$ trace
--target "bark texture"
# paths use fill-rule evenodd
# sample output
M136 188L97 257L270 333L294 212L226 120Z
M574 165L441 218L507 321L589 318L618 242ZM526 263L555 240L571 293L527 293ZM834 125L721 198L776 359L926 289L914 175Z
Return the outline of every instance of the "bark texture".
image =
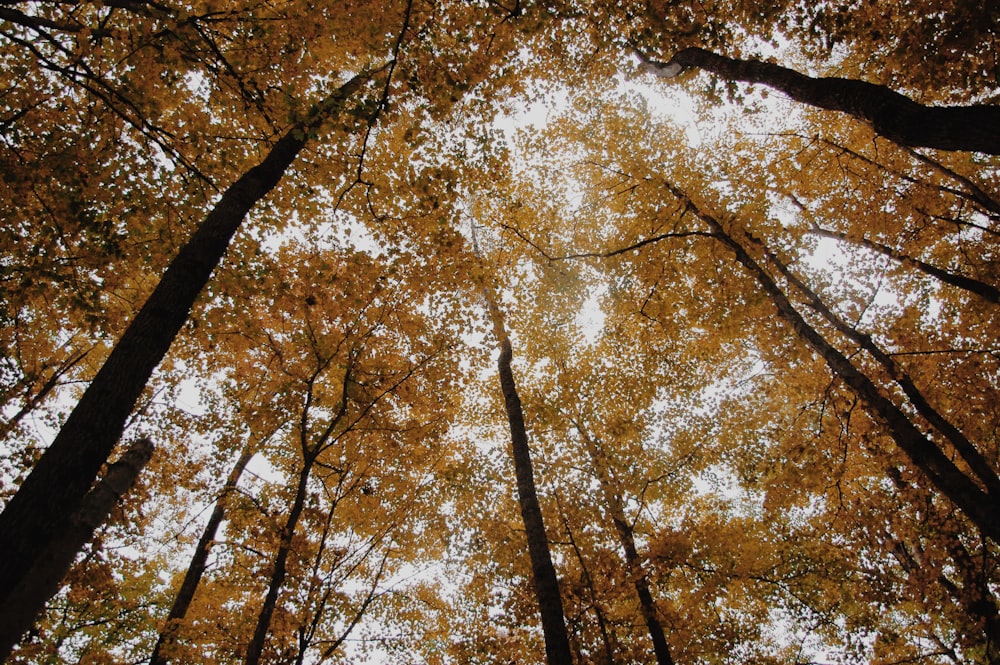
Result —
M662 76L671 77L688 68L694 67L710 72L726 80L762 84L782 92L797 101L820 108L846 113L870 124L876 133L903 146L1000 154L1000 107L988 105L948 106L925 106L884 86L853 79L834 77L815 78L769 62L728 58L704 49L694 47L681 50L666 63L653 63L647 60L647 69Z
M525 527L535 590L540 610L548 665L572 665L572 660L562 602L555 569L552 560L534 480L533 470L521 403L511 368L512 350L509 338L504 337L498 363L500 380L510 427L512 446L520 508Z
M276 185L321 122L342 107L344 101L372 77L368 72L352 79L317 107L317 112L278 140L261 163L247 171L226 190L220 199L169 266L154 291L133 320L53 441L0 516L0 540L7 549L0 563L0 611L8 610L9 594L35 560L45 555L54 534L62 533L120 437L126 421L154 370L189 316L192 307L249 210Z
M133 444L118 461L109 466L103 479L80 501L79 509L64 522L62 530L53 535L50 545L32 564L8 594L8 600L0 609L0 662L4 661L25 632L29 630L51 596L58 590L60 582L69 570L78 552L89 541L96 529L104 523L116 503L133 485L141 470L151 458L154 447L150 440L142 439Z
M175 640L179 623L184 619L206 568L208 559L219 528L225 516L228 497L236 487L240 477L253 455L253 449L248 446L243 452L232 469L199 540L182 582L150 658L149 665L167 665L172 644Z

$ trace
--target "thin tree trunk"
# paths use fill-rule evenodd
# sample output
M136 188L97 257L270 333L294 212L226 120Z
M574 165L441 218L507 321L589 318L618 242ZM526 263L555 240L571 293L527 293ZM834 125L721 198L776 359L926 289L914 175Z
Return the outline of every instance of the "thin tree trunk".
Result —
M59 589L59 584L71 567L78 552L90 539L98 527L104 523L116 503L133 485L139 473L152 456L154 446L149 439L141 439L133 444L118 461L108 467L104 477L82 500L77 511L65 521L63 530L54 535L49 546L8 594L9 601L0 608L0 662L4 661L25 632L29 630L49 599Z
M762 84L785 93L794 100L820 108L846 113L869 124L878 134L903 146L1000 154L1000 107L984 105L935 107L923 105L886 87L858 80L832 77L814 78L775 64L756 60L742 60L725 57L700 48L693 47L680 50L666 63L653 62L641 54L646 70L665 78L672 78L691 66L710 72L726 80Z
M499 308L493 288L488 284L483 287L482 294L497 342L501 348L498 360L499 377L511 434L512 451L520 508L526 533L535 595L539 606L548 665L572 665L572 656L558 581L552 560L534 480L533 469L521 402L516 389L516 383L511 369L512 347L505 327L504 316ZM480 254L473 224L472 237L475 253Z
M614 524L616 533L625 558L625 562L639 600L641 613L650 635L658 665L673 665L673 661L665 635L650 588L648 578L635 544L634 531L626 517L622 501L614 485L604 453L597 441L591 438L586 430L577 423L577 429L586 445L600 485L605 504Z
M1000 505L996 498L984 491L970 478L932 441L927 438L892 401L883 395L877 386L848 359L817 331L806 322L771 276L753 258L742 244L715 218L701 211L683 191L670 184L664 185L710 228L717 239L734 253L738 262L743 265L759 284L775 306L780 317L788 323L796 335L823 358L832 372L857 394L866 405L869 412L885 427L887 432L915 466L976 525L980 528L985 536L1000 544Z
M824 237L840 240L862 246L904 264L911 265L922 272L950 285L972 293L994 304L1000 304L1000 289L979 280L948 271L902 253L888 246L863 238L851 238L847 234L827 230L817 227L812 227L810 233Z
M879 363L903 391L919 415L948 440L982 484L990 496L1000 496L1000 477L990 463L960 429L934 408L905 371L892 357L876 345L871 336L861 333L838 316L760 240L750 236L750 241L761 248L767 258L778 270L807 300L809 306L829 322L841 333L853 341Z
M935 533L935 538L942 538L951 559L951 565L961 580L961 588L942 571L937 575L937 580L953 600L982 630L986 660L991 665L1000 665L1000 608L991 589L982 564L977 564L963 542L953 532L940 530ZM893 552L901 567L907 575L919 574L922 564L910 553L913 548L886 531L886 538L893 543ZM889 467L889 475L895 486L903 492L917 489L905 481L897 468Z
M181 585L176 595L172 606L149 661L149 665L166 665L172 645L175 641L180 622L184 619L192 602L205 570L210 552L214 544L218 529L224 519L229 496L235 488L239 479L254 453L254 445L247 445L231 470L229 475L207 523L198 542Z
M540 506L536 491L532 464L522 409L511 367L512 349L509 338L504 335L498 362L501 387L504 398L511 434L512 449L520 508L525 527L536 595L540 610L548 665L572 665L572 659L556 572L552 561Z
M107 461L147 381L190 314L190 310L249 210L274 187L323 120L337 113L346 100L374 76L367 71L354 77L318 106L308 120L292 128L276 142L262 162L245 173L229 187L173 261L67 419L51 446L47 449L0 516L0 539L7 551L0 562L0 612L17 610L8 605L10 592L35 561L46 554L54 535L65 531L68 520L90 488L101 466Z
M60 366L54 369L52 374L46 382L33 394L27 391L24 406L8 420L0 426L0 441L5 440L10 433L19 425L21 420L38 406L58 385L63 376L84 359L94 347L92 347L69 358Z
M560 504L560 514L569 543L575 554L581 569L583 583L585 584L596 619L604 648L604 664L609 665L616 665L615 656L615 649L604 613L598 602L597 593L594 587L593 580L579 546L574 536L567 517Z
M316 456L307 454L303 461L303 467L299 473L295 497L282 531L278 550L275 556L267 593L263 604L258 614L258 618L254 634L248 646L244 659L244 665L258 665L261 659L279 594L283 586L287 572L287 563L292 547L293 537L305 504L308 482Z

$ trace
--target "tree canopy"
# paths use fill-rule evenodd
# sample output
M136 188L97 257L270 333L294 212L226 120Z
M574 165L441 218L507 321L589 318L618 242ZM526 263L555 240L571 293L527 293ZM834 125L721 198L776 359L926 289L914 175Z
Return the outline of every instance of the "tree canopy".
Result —
M7 1L0 3L0 433L0 658L13 663L732 663L1000 663L1000 124L1000 9L977 1L846 2L455 0L226 0Z

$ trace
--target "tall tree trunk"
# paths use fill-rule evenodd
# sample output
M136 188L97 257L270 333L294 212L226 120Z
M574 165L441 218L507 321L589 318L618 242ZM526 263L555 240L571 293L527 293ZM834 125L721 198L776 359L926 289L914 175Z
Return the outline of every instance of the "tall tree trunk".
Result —
M866 405L868 412L885 427L886 431L917 468L976 525L980 528L985 536L1000 544L1000 504L996 497L984 491L968 476L932 441L913 424L905 413L881 392L879 388L846 357L804 319L768 272L758 264L735 235L730 233L718 220L700 210L682 190L668 183L666 187L708 226L717 239L735 254L737 261L746 268L775 306L780 317L788 323L796 335L824 359L831 371L858 395Z
M59 584L70 568L78 552L90 539L95 531L107 518L115 504L133 485L139 473L152 456L153 444L146 438L134 443L118 461L109 466L104 477L80 502L79 509L64 522L62 531L53 535L50 545L33 563L19 582L8 593L8 601L0 609L0 662L4 661L25 632L30 629L46 602L59 589Z
M600 443L592 438L580 424L575 425L587 448L599 483L606 508L612 519L631 579L640 603L640 609L651 639L658 665L673 665L673 661L665 635L650 588L647 574L644 568L635 543L634 531L626 516L622 500L610 475L610 469Z
M295 496L287 518L282 530L278 550L275 556L267 593L263 604L258 614L258 618L254 634L248 646L244 659L244 665L258 665L261 659L279 594L283 586L287 572L287 562L292 549L293 537L305 504L308 482L315 459L315 454L307 454L303 461L303 467L299 473Z
M235 488L239 479L254 453L254 445L248 444L231 470L229 475L207 523L198 542L187 570L150 658L149 665L166 665L169 659L170 649L175 640L179 625L186 615L205 570L210 552L215 540L218 529L224 519L229 496Z
M878 347L871 336L860 332L837 315L798 276L793 273L781 259L758 239L747 233L751 242L760 247L768 261L805 297L809 307L821 315L841 333L854 342L880 364L903 391L918 414L947 439L979 480L990 496L1000 496L1000 477L990 463L960 429L933 407L914 383L904 368L899 366L893 357Z
M248 170L228 188L166 270L159 283L123 335L53 441L0 515L0 539L7 551L0 561L0 612L17 610L8 605L11 590L51 545L53 536L66 530L67 522L90 488L101 466L106 462L122 432L125 423L152 372L187 319L195 301L249 210L274 187L324 119L336 114L347 99L374 76L367 71L354 77L316 107L315 112L280 138L260 164Z
M520 508L525 528L536 596L540 610L548 665L571 665L572 661L562 602L555 569L552 561L540 506L536 491L532 464L522 409L511 367L512 349L509 338L503 335L498 363L501 387L504 398L511 434L512 449Z
M707 71L727 80L762 84L785 93L794 100L820 108L846 113L870 124L876 133L903 146L1000 154L1000 107L984 105L935 107L923 105L886 87L858 80L832 77L814 78L775 64L756 60L742 60L725 57L700 48L693 47L680 50L666 63L651 61L640 53L646 70L665 78L671 78L692 67Z

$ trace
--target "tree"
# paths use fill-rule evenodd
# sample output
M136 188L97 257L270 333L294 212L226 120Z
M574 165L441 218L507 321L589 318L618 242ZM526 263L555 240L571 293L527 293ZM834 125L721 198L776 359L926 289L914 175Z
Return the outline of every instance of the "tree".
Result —
M594 471L600 485L604 504L611 517L633 585L639 600L642 616L650 635L658 665L665 665L673 663L666 637L650 589L648 577L644 569L636 546L634 530L626 516L621 498L613 481L600 443L592 439L584 426L576 422L576 427L589 452Z
M133 485L140 471L152 455L153 447L149 440L141 440L133 445L119 460L109 467L104 477L83 499L66 524L66 529L53 537L53 544L42 556L38 558L10 593L11 601L0 616L0 623L3 627L4 640L0 645L0 659L6 659L20 636L29 629L48 598L54 594L78 552L108 516L115 504Z
M303 144L269 193L252 206L189 307L174 319L178 332L112 435L158 441L147 471L82 551L12 661L139 662L151 655L225 479L246 441L264 442L231 493L198 584L168 651L174 662L240 662L253 640L263 661L380 660L535 664L546 659L519 500L508 476L510 414L501 406L480 290L493 284L518 348L506 366L530 443L537 511L567 634L568 657L579 661L654 662L648 616L656 615L676 662L988 662L995 660L997 553L990 514L998 469L997 166L990 153L906 147L876 135L859 120L717 75L674 86L631 75L631 51L727 53L734 68L772 51L788 68L885 95L909 108L994 104L996 27L983 3L908 0L904 3L615 2L290 2L64 4L23 0L0 10L0 204L7 229L0 239L0 399L10 426L0 466L2 494L11 497L173 260L228 189L278 148ZM320 101L359 71L372 74L333 117L297 137ZM330 446L309 463L310 448L331 422ZM770 69L822 94L827 86ZM351 323L379 320L369 336ZM476 257L470 217L484 252Z
M261 163L246 171L225 191L208 216L177 255L84 394L58 436L32 470L0 517L0 531L16 545L0 579L0 592L10 588L36 554L45 548L46 533L58 532L61 523L93 481L93 476L111 451L148 378L189 316L190 310L249 210L274 187L312 136L342 114L359 119L362 126L369 127L383 107L389 84L383 79L383 94L365 108L364 100L353 106L353 96L394 65L392 61L360 72L295 120L276 142ZM388 58L398 54L409 25L412 6L407 5L393 51L387 54ZM52 487L61 487L61 493L46 490Z
M150 665L164 665L176 639L178 624L184 620L207 566L208 559L226 512L226 502L235 490L240 477L255 453L253 445L248 444L240 454L229 474L195 548L181 584L175 596L163 628L160 633L149 659Z
M985 105L938 107L924 106L886 87L857 80L841 78L813 78L787 68L759 60L739 60L725 57L700 48L690 47L677 52L665 63L654 62L640 53L645 69L663 78L673 78L688 68L694 67L708 71L726 80L765 84L788 95L792 99L821 108L849 114L869 124L876 133L904 146L973 151L1000 155L1000 136L995 129L1000 123L1000 107Z
M0 579L0 588L5 598L16 581L26 573L28 566L46 550L50 534L60 533L67 517L75 511L101 465L106 460L149 377L189 315L190 309L249 209L275 185L306 142L306 135L327 118L327 106L336 113L347 98L371 78L367 73L354 78L318 107L312 118L288 131L274 146L266 159L230 186L194 236L185 245L87 389L56 438L0 514L0 531L12 546Z
M511 453L514 467L518 499L526 537L536 601L540 612L545 645L546 661L551 665L573 663L566 627L561 593L549 546L549 542L538 497L523 410L511 366L513 350L496 297L491 287L483 289L483 298L492 322L495 336L500 349L498 364L500 384L511 437Z

